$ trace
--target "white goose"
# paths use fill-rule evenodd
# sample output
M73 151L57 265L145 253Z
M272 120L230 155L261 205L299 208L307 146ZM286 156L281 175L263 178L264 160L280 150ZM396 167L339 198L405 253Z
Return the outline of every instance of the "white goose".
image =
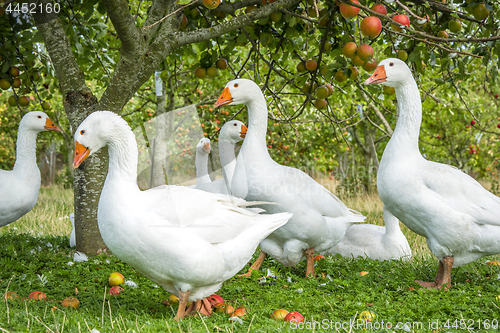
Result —
M210 141L208 138L203 138L199 140L199 141L196 147L196 156L195 160L196 174L197 178L196 179L196 184L195 188L199 188L201 186L205 184L211 183L212 181L208 172L208 156L211 150Z
M12 171L0 170L0 227L7 225L15 221L27 213L33 208L37 201L41 182L40 172L36 160L36 138L38 133L47 130L61 131L49 118L44 112L38 111L34 111L26 114L22 119L20 123L17 137L16 160Z
M365 84L383 84L395 88L399 109L399 116L394 133L384 151L381 161L377 179L378 192L386 208L411 230L425 237L430 250L439 260L439 267L434 282L415 281L425 287L432 288L451 287L451 268L461 266L484 256L500 253L500 199L486 190L475 180L455 167L426 160L419 151L419 133L422 117L422 107L419 90L410 70L402 60L392 58L383 60Z
M230 194L228 190L230 188L232 179L236 165L235 146L237 142L241 141L246 136L247 127L240 121L236 120L232 120L225 123L220 130L219 141L219 154L222 170L223 178L210 183L203 184L195 187L208 192L224 194Z
M120 116L108 111L99 111L91 114L81 123L75 134L75 149L74 168L78 167L84 160L104 146L108 146L109 158L109 168L98 206L98 223L100 232L107 247L119 258L171 293L178 295L181 302L175 320L183 318L188 300L195 301L192 309L210 315L210 303L203 298L218 290L223 282L230 278L245 266L261 240L286 222L292 214L259 215L245 208L249 203L243 200L180 186L161 186L142 192L137 185L137 171L138 153L135 137L127 123Z
M399 227L399 220L393 216L390 212L384 209L384 215L385 227L371 224L361 224L351 226L347 231L343 239L336 245L322 254L339 254L344 257L348 257L355 258L359 257L368 258L381 261L395 259L410 259L412 255L411 249L406 238Z
M363 222L365 218L361 214L346 207L337 197L300 170L280 165L270 157L266 144L266 136L268 116L266 100L258 85L251 80L237 79L228 83L214 106L245 104L248 108L249 120L248 130L238 157L231 187L232 192L235 196L249 200L273 202L280 205L265 205L266 212L278 212L289 211L294 215L285 226L277 230L260 244L263 253L250 269L257 269L268 254L287 266L296 265L305 255L307 260L306 277L314 273L313 256L315 251L321 252L330 248L340 241L349 227L356 222Z

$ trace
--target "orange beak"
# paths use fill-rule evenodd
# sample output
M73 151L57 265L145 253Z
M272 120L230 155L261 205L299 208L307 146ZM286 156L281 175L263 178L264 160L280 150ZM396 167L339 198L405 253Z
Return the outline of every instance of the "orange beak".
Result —
M218 99L215 103L214 106L217 107L223 106L229 104L233 101L231 94L228 87L226 87Z
M247 131L247 127L244 125L241 126L240 137L244 139L246 135Z
M364 83L365 85L372 84L378 84L386 81L387 78L384 65L380 65L382 66L378 66L375 71Z
M210 143L204 143L203 150L205 152L208 154L210 153Z
M48 117L46 120L46 123L44 127L45 130L51 130L55 131L62 132Z
M75 149L73 167L74 169L78 168L83 161L88 157L90 153L89 149L82 145L77 141L75 141Z

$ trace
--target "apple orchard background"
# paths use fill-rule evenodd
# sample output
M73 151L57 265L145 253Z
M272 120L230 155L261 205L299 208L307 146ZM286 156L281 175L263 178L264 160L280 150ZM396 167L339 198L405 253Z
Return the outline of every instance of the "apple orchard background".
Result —
M71 170L73 132L87 113L101 109L109 109L122 115L134 129L158 115L195 103L203 134L216 141L218 129L228 120L234 118L246 122L246 111L238 107L213 108L213 103L229 80L236 77L251 78L261 86L269 104L268 146L272 157L279 163L300 168L316 178L335 182L331 189L341 196L376 192L376 168L397 121L396 95L380 86L366 87L362 84L374 69L374 63L388 57L400 57L410 66L419 85L423 103L423 119L419 147L426 158L453 165L483 181L498 195L498 163L500 126L498 69L500 57L499 4L495 1L458 0L368 1L280 0L271 3L261 0L223 1L216 9L208 9L202 1L140 1L67 1L63 2L33 1L25 4L59 12L50 20L44 20L44 13L25 14L17 2L3 1L0 19L2 34L0 38L0 169L11 169L15 159L15 146L18 123L26 111L44 109L64 131L63 135L41 132L37 145L45 186L52 182L75 187L75 196L82 191ZM374 53L364 65L343 47L350 42L369 45ZM195 150L179 137L174 139L181 154L193 154ZM395 23L396 15L407 15L411 24L402 30ZM75 103L71 96L74 91L89 97L86 104ZM159 73L163 95L156 97L154 71ZM117 89L116 80L126 78L133 83ZM371 9L377 4L386 6L387 14L381 14ZM85 252L91 252L97 248L80 241ZM368 16L376 16L381 24L379 34L374 17L362 24ZM52 173L45 169L48 164L57 166ZM67 36L56 41L57 32ZM69 50L66 54L57 53L65 47ZM88 237L83 229L78 237Z

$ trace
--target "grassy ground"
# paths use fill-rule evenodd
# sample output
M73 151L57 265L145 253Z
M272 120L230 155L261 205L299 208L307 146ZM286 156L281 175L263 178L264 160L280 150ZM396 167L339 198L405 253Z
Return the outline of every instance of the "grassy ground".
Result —
M249 278L233 278L226 282L218 293L235 307L244 306L250 311L242 322L230 323L228 314L216 313L209 318L191 317L178 324L172 319L178 307L162 305L162 300L168 299L168 293L113 256L99 255L84 263L73 263L73 250L68 246L71 227L68 219L64 219L72 210L71 191L54 188L43 188L36 208L22 219L0 230L0 295L8 291L14 291L21 297L16 300L0 300L0 332L111 332L293 332L299 330L310 332L336 331L343 332L410 332L487 331L500 321L500 289L499 284L500 266L486 266L487 257L453 271L452 280L455 286L449 291L431 291L419 288L414 279L432 280L438 263L429 253L424 240L403 228L416 255L411 261L378 262L368 259L356 260L330 256L316 263L317 278L307 280L303 279L306 267L303 262L294 268L286 268L267 258L263 265L274 277L266 276L268 271L257 271ZM383 224L381 203L375 196L344 199L347 205L365 214L369 223ZM109 274L118 270L129 280L138 284L137 289L126 285L121 295L108 295L107 281ZM280 308L299 312L307 319L303 327L268 319L272 312ZM68 296L77 296L81 303L77 311L62 307L60 301ZM47 293L49 301L30 301L21 299L37 289ZM362 311L370 311L376 316L370 327L356 321ZM369 275L361 276L360 271L368 271ZM393 325L387 329L388 321Z

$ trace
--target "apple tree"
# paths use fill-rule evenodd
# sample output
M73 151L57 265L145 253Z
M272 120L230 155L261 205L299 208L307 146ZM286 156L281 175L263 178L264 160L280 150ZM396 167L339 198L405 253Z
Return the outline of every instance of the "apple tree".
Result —
M234 117L235 107L213 110L211 105L227 81L235 77L248 77L259 83L267 97L270 111L268 144L278 162L289 165L314 169L336 177L333 165L347 178L346 168L339 168L352 158L367 171L375 167L395 124L397 113L394 93L379 86L366 88L361 84L383 57L400 57L413 69L428 106L433 112L441 114L439 126L452 129L438 145L427 139L423 143L428 155L448 156L454 152L458 165L474 159L456 155L456 148L474 139L458 131L459 121L471 118L479 124L473 130L496 133L484 107L472 94L483 96L498 92L498 62L500 54L498 3L479 0L453 0L446 2L427 0L400 1L262 0L209 1L167 0L142 1L104 0L97 3L88 1L56 2L43 0L22 3L5 2L2 20L7 32L3 38L1 78L7 80L14 93L12 104L25 111L23 94L33 94L40 105L52 98L57 86L67 118L65 139L69 143L73 132L87 115L97 110L108 110L122 114L131 124L138 124L159 113L192 103L198 104L206 135L213 138L223 122ZM104 248L96 223L96 209L106 170L106 151L92 156L74 175L75 207L78 250L90 254ZM11 71L15 66L19 69L31 91L12 86L16 77ZM162 73L164 96L154 96L154 71ZM365 172L356 176L364 187L369 188L374 180L374 172ZM36 72L40 73L48 89L38 89ZM426 114L422 133L431 135L429 119ZM239 108L236 118L246 119Z

